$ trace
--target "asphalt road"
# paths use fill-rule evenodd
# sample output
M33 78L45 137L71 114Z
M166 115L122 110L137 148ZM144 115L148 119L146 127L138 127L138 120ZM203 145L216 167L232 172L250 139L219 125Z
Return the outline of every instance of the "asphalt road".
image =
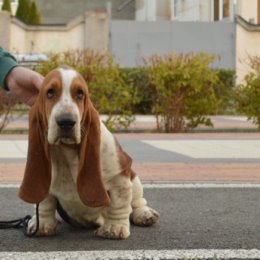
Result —
M128 240L122 241L105 240L98 238L93 235L93 230L77 229L71 227L65 223L59 224L58 233L55 237L33 238L29 238L25 237L21 230L0 230L0 251L19 252L36 251L71 251L94 250L155 250L190 249L260 249L260 238L259 234L260 226L260 188L175 188L153 188L145 189L145 196L148 200L150 205L160 212L160 222L153 227L145 228L131 226L131 236ZM32 206L22 202L17 197L17 188L1 188L0 191L1 202L0 206L1 210L1 220L8 220L23 216L33 211Z
M64 223L59 225L57 237L31 238L25 237L21 230L0 230L0 259L17 259L14 255L6 256L7 252L19 255L18 259L53 259L55 256L49 254L64 252L68 254L75 252L86 252L82 258L69 256L55 259L109 259L108 250L114 252L114 256L120 255L121 258L110 258L114 259L217 259L212 251L229 249L233 253L245 249L242 253L244 258L231 255L220 259L260 259L260 184L253 181L251 186L242 187L243 183L235 188L230 188L226 184L214 188L206 186L198 188L178 186L159 186L145 188L145 196L151 206L155 208L160 214L160 223L151 228L142 228L131 225L131 235L129 239L124 241L106 240L98 238L93 235L94 230L76 229L71 227ZM205 164L209 163L224 164L240 163L246 169L247 165L254 164L258 173L260 146L259 136L220 136L216 138L198 135L160 135L156 136L142 135L141 137L118 135L119 142L133 158L135 163L162 163ZM22 217L33 212L33 206L20 201L17 197L17 188L3 188L5 184L0 184L0 220L8 220ZM8 139L2 139L0 144L3 154L0 161L4 166L17 163L24 163L26 159L26 144L17 142L15 138L11 142L4 143ZM183 250L197 250L211 252L211 257L197 258L197 251L195 253L195 258L182 257L172 258L172 250L181 250L181 256L183 256ZM34 258L20 257L21 252L30 252L39 253ZM171 252L168 257L155 258L155 251L161 254L167 250ZM129 258L135 252L139 253L141 258ZM144 253L149 251L153 250L149 257L143 258ZM98 257L85 258L93 251ZM130 252L127 257L121 257L120 252ZM256 250L256 258L250 255L251 250ZM43 252L45 258L40 257L39 252ZM104 252L104 257L100 258L100 252ZM18 142L23 139L17 138ZM5 174L4 169L1 174Z

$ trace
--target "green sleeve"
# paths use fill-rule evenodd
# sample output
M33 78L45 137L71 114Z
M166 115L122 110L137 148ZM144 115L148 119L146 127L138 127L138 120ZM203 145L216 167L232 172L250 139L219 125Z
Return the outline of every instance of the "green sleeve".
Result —
M15 59L11 54L7 52L2 48L0 46L0 87L2 87L6 89L8 89L6 85L5 86L5 81L6 77L13 67L17 66L17 63Z

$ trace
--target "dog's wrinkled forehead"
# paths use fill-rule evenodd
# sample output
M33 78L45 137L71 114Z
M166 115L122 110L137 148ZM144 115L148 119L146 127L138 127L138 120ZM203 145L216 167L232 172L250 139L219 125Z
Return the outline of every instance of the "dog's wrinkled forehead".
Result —
M74 70L70 69L58 68L58 70L61 76L62 93L64 98L68 98L70 95L71 88L73 80L77 77L77 72Z
M52 71L46 76L43 95L43 102L45 113L45 119L48 130L48 142L51 144L55 144L62 138L69 138L77 143L80 143L81 125L82 119L85 115L87 110L86 108L88 104L88 92L86 83L82 76L73 69L65 67L61 67Z
M67 67L60 67L48 73L44 80L41 92L42 99L46 107L47 116L51 112L52 108L60 103L71 103L72 105L76 105L82 109L84 101L88 95L88 91L86 83L82 76L71 68Z
M72 86L74 81L79 78L80 78L80 76L76 71L71 68L67 67L59 67L61 68L57 68L48 73L43 83L43 89L47 89L52 87L56 89L60 89L60 92L66 91L65 92L69 93L68 91L70 90Z

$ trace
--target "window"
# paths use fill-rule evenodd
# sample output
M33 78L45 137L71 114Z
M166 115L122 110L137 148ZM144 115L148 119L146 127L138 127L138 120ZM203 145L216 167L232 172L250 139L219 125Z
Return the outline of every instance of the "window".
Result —
M230 15L230 0L223 0L223 18L229 17Z
M230 13L230 9L232 2L231 4L231 0L214 0L214 17L214 21L223 20L221 19L231 17Z
M219 19L219 0L214 0L214 21L218 21Z
M179 13L178 11L179 7L178 4L179 6L179 1L178 0L174 0L174 17L177 17Z
M156 3L156 9L157 15L156 13L157 19L158 20L170 20L171 16L171 4L170 0L157 0Z

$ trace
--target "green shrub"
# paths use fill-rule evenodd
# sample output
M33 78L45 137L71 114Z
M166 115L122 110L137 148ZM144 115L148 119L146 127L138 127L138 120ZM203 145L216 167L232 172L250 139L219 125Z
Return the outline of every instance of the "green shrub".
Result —
M260 56L257 55L253 56L248 55L247 63L251 68L253 72L251 72L245 76L243 83L237 86L236 91L237 111L247 116L248 120L252 120L258 127L260 131Z
M60 53L54 53L50 55L50 60L41 63L37 70L41 74L46 75L51 70L61 65L67 64L77 70L84 78L88 85L92 101L99 112L108 115L108 117L105 121L105 123L110 129L127 128L133 120L132 107L136 102L135 94L132 86L126 83L123 78L118 65L114 61L110 55L101 53L90 49L83 50L73 50Z
M205 54L197 54L199 55L187 54L177 55L173 54L161 57L155 55L145 61L146 66L135 68L119 68L110 55L87 49L86 50L68 51L61 53L51 53L49 61L41 63L37 70L42 74L45 75L51 70L61 65L66 64L74 68L82 74L88 84L92 101L100 113L107 114L109 118L104 122L112 129L122 128L127 128L133 119L133 114L155 114L157 119L157 127L159 131L174 132L186 131L191 128L194 128L200 124L212 125L210 119L205 115L216 114L234 113L234 80L235 74L234 70L216 69L209 68L210 63L213 61L213 57Z
M28 17L28 15L30 11L30 1L28 0L19 0L19 1L16 13L16 18L24 22L25 23L27 23Z
M27 23L33 25L37 25L41 23L41 18L40 13L34 0L33 0L30 5L30 8L28 16Z
M12 117L13 111L13 109L18 102L16 97L10 93L5 91L1 88L0 91L0 132L4 129L9 122Z
M152 97L151 90L149 87L149 80L147 71L143 68L141 67L137 67L139 68L125 68L121 69L121 73L124 80L127 85L132 86L133 92L135 96L136 101L132 108L133 115L134 114L152 114L152 110L153 102Z
M213 85L214 91L216 97L217 103L216 109L213 113L217 115L224 114L234 114L235 112L235 101L234 97L235 93L234 94L235 88L235 71L230 69L217 69L216 72L219 80L218 80L216 84Z
M41 18L40 13L37 7L35 0L19 0L18 7L16 13L16 18L17 18L25 23L33 25L36 25L41 23Z
M189 129L194 128L200 124L211 126L212 124L209 118L205 116L215 111L217 103L214 92L213 85L217 83L218 79L216 72L211 68L209 66L214 59L214 57L201 53L196 55L190 53L180 55L172 54L166 55L162 57L155 55L145 60L145 66L147 70L153 101L153 110L157 119L157 128L159 131L172 132L181 132Z
M237 86L236 94L236 98L238 107L237 109L239 113L245 114L248 118L248 120L252 120L258 127L259 130L260 128L260 75L258 75L254 73L249 73L245 78L245 83Z
M132 110L134 114L153 114L153 101L151 87L148 85L150 84L147 71L144 67L136 67L134 68L122 68L121 72L126 83L127 84L132 86L136 95L138 102L134 105ZM216 102L215 110L212 111L212 114L218 115L223 114L234 114L235 112L234 90L235 84L235 71L230 69L214 69L218 77L218 81L213 86L214 91L216 98Z
M5 0L3 1L2 10L5 11L9 11L7 12L11 13L11 7L10 0Z

